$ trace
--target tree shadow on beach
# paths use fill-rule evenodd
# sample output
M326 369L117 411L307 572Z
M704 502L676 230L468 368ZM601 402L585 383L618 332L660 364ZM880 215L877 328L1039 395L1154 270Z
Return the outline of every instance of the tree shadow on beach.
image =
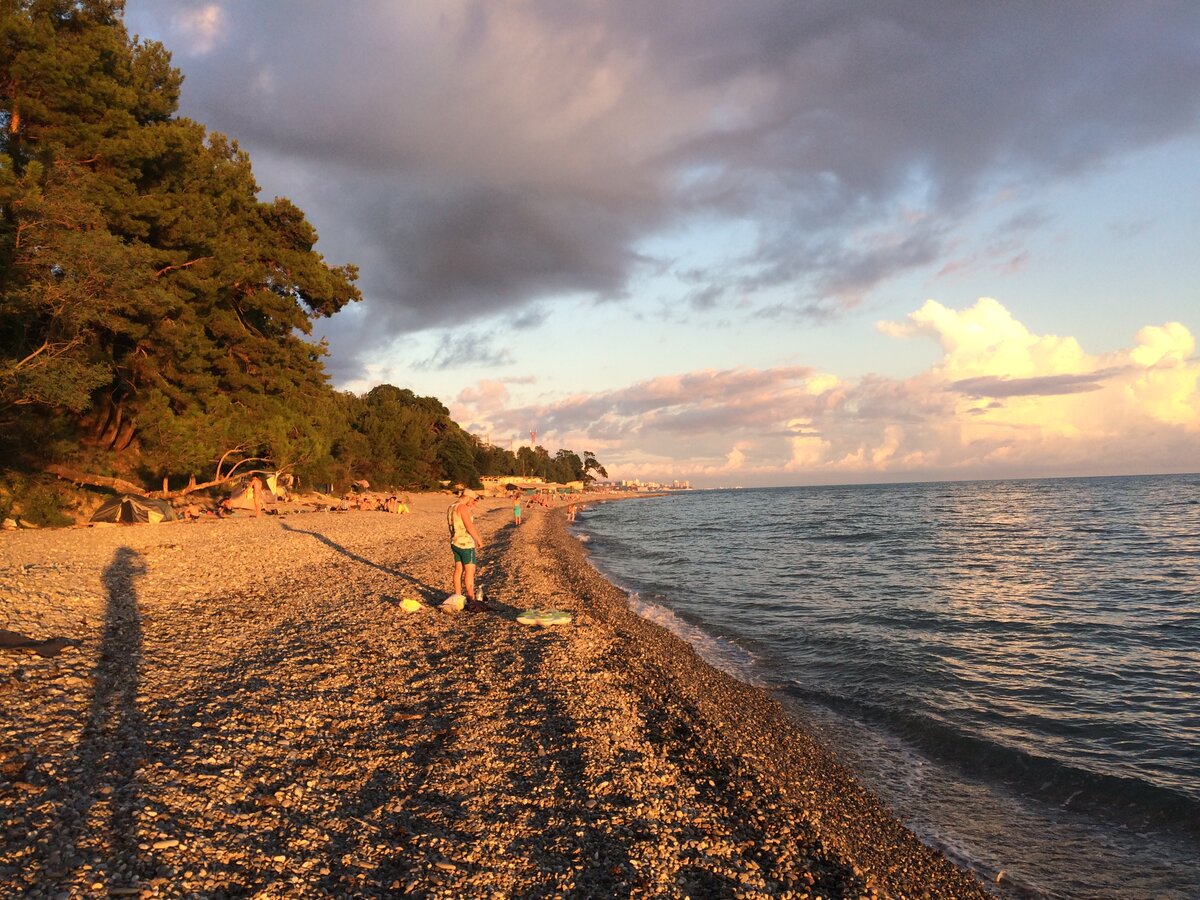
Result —
M54 832L46 836L42 846L44 874L52 881L68 878L84 862L91 862L95 874L107 874L111 887L134 881L145 864L138 849L137 823L134 817L139 801L138 771L144 754L147 735L146 721L137 701L143 650L142 623L134 581L147 571L141 554L128 547L119 547L101 576L106 596L105 616L93 679L95 684L82 734L66 780L57 786L61 795Z

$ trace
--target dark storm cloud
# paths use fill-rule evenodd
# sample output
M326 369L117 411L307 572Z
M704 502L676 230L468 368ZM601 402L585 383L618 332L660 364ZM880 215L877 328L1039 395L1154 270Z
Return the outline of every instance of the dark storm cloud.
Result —
M891 276L939 258L966 213L997 190L1075 175L1122 154L1196 129L1200 99L1200 7L1188 2L922 3L769 2L449 3L203 3L130 1L130 28L163 37L186 73L184 111L243 142L268 192L286 190L315 219L331 262L358 262L371 315L343 327L363 346L411 331L496 316L528 317L531 304L566 292L621 297L633 272L658 263L638 255L639 240L689 222L735 217L754 223L759 243L746 260L717 262L693 284L692 307L704 312L731 296L784 287L792 314L828 316ZM997 248L1013 266L1022 258L1017 241Z
M409 179L348 173L336 184L317 188L322 211L335 207L327 192L337 190L355 212L344 225L323 228L322 250L331 258L354 257L362 268L360 286L371 310L370 334L377 338L504 314L513 328L534 328L549 314L534 301L557 293L586 290L601 295L617 290L636 261L627 248L632 239L628 223L616 217L597 214L566 227L575 217L571 198L527 196L477 183L467 184L436 180L414 185Z

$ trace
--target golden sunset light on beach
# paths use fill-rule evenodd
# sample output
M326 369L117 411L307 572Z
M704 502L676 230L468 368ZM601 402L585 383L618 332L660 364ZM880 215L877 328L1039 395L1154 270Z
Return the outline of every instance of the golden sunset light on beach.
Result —
M1057 0L1039 3L796 0L3 0L0 28L0 897L311 898L786 900L1194 900L1200 893L1200 200L1200 5L1193 0Z

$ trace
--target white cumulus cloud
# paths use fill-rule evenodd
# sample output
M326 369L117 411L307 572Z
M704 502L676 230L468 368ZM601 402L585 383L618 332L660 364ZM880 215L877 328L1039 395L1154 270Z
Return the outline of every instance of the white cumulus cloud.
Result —
M497 395L481 388L459 397L467 414L496 423L498 431L519 430L520 423L538 421L546 444L585 444L601 453L611 474L714 482L734 473L745 483L792 483L803 481L993 477L1197 470L1200 466L1200 366L1192 333L1180 322L1141 328L1129 347L1107 354L1089 353L1075 337L1036 333L995 299L984 298L958 311L931 300L900 322L880 322L879 329L899 339L933 339L943 349L941 358L926 370L906 379L869 376L854 380L800 366L761 369L706 370L660 377L619 389L496 410ZM490 411L474 407L486 399Z

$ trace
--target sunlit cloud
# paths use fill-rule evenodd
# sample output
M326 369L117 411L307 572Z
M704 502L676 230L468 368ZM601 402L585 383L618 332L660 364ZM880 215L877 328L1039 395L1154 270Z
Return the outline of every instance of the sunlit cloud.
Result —
M1200 469L1200 366L1191 332L1178 322L1141 328L1131 346L1109 354L1089 354L1075 337L1034 333L995 299L985 298L960 311L930 300L901 322L881 322L878 329L898 339L932 339L940 345L943 357L928 369L906 380L871 376L850 380L806 367L709 370L659 377L618 389L532 404L512 403L507 386L488 381L458 397L462 411L502 432L518 433L535 422L547 445L595 445L616 477L687 478L703 482L792 483L816 480L858 480L1186 470Z
M193 56L204 56L212 53L225 33L227 21L226 14L220 5L215 3L196 5L179 10L173 18L174 29L183 51Z

